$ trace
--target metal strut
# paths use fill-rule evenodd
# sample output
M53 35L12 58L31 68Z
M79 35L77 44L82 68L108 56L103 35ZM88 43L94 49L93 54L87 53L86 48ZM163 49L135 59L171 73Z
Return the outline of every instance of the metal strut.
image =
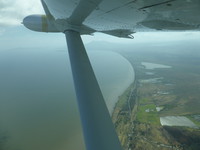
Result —
M122 150L119 140L116 133L107 108L103 97L97 81L93 70L88 57L83 43L79 33L75 31L70 30L65 32L68 48L71 65L76 94L82 126L84 137L86 148L88 150Z

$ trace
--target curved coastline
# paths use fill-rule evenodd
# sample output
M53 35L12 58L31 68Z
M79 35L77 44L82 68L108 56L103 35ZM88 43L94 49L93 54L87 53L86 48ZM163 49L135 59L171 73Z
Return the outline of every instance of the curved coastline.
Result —
M134 70L131 64L128 60L118 53L114 52L102 51L95 51L91 52L90 50L89 56L93 56L90 58L93 65L94 70L101 89L107 105L110 114L113 112L114 108L120 97L134 81L135 79L135 75ZM102 58L104 58L103 63L104 64L106 64L106 66L102 64Z

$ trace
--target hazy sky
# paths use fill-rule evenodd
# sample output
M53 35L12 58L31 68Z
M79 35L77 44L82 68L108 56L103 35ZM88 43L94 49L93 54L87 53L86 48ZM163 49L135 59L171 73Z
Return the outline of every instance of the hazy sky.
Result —
M40 33L31 31L25 28L21 23L24 17L31 14L43 14L44 12L40 0L0 0L0 50L5 49L17 48L22 47L40 47L50 46L61 47L66 46L64 35L60 33ZM190 39L191 40L199 40L200 32L194 33L196 32L187 32L177 33L167 32L163 33L157 32L154 33L149 32L145 33L135 33L135 40L117 38L112 36L110 36L103 34L97 33L93 36L83 36L84 43L87 43L93 41L99 41L118 42L122 42L133 43L138 42L167 41L186 40Z

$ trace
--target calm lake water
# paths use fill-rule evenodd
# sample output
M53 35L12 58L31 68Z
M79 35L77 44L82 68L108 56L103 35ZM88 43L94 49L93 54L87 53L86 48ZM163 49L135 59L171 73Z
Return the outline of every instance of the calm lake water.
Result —
M160 117L160 119L161 125L172 126L184 126L193 128L197 128L197 126L190 120L186 117L182 116L168 116L164 117Z
M81 128L75 96L71 73L68 56L66 51L62 51L35 49L18 49L14 50L2 51L0 53L0 133L0 150L84 150L84 147ZM125 89L134 81L134 72L129 62L118 54L111 52L105 52L96 51L88 53L90 58L108 107L111 113L117 100L117 97L122 94Z

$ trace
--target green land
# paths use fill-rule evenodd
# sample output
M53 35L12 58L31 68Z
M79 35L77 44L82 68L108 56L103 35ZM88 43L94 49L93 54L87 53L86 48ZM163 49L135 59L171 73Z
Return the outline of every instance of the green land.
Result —
M160 53L152 51L145 56L143 52L139 51L134 52L134 56L132 51L127 51L122 53L130 62L134 67L136 79L135 80L119 99L119 100L115 107L112 117L115 127L124 150L167 150L171 149L176 150L199 150L200 146L200 64L200 55L191 55L179 53L164 52ZM162 126L160 122L160 117L164 117L167 116L184 116L191 120L198 128L192 128L181 126ZM142 65L142 62L147 62L171 66L171 68L160 68L149 70Z

